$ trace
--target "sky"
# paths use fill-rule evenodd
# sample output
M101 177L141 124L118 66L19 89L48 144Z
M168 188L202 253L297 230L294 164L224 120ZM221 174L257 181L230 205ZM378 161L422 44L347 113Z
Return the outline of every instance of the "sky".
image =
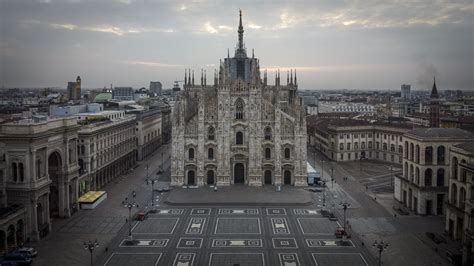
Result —
M239 8L243 13L244 39L248 56L254 48L255 57L260 58L260 68L269 70L269 80L273 84L275 70L279 68L283 74L289 69L297 69L299 89L382 89L399 90L401 84L411 84L413 89L430 90L434 75L439 89L474 89L474 0L408 0L386 1L375 0L353 1L349 0L307 1L254 0L234 1L202 0L188 1L104 0L0 0L0 87L66 87L68 82L81 75L83 89L116 86L148 87L150 81L161 81L166 89L173 86L173 80L183 80L185 69L190 68L199 74L202 68L213 74L219 63L219 59L226 58L228 48L232 57L236 45Z

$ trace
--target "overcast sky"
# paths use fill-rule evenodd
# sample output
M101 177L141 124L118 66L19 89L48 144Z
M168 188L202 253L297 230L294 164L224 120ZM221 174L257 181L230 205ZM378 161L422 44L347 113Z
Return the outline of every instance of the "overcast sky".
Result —
M330 0L326 1L204 1L89 0L0 0L0 85L7 87L64 87L78 75L82 78L83 87L90 88L116 86L148 87L150 81L161 81L167 89L175 79L182 80L185 68L192 68L199 72L204 67L209 74L218 66L220 58L225 58L229 47L232 55L237 41L238 10L243 9L244 41L250 56L253 47L263 69L269 69L269 80L273 81L273 71L278 68L285 72L289 68L297 69L300 89L387 89L398 90L403 83L412 84L413 88L428 90L435 74L439 89L474 89L474 1L448 0L429 1L415 0L381 1L377 0L351 1Z

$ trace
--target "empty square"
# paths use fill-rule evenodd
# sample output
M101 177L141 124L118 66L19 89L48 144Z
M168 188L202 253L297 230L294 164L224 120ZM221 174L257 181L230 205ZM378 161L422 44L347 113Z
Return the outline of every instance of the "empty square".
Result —
M265 265L264 254L262 253L211 253L209 260L209 266L237 265L241 266L261 266Z
M215 234L261 234L260 219L258 218L223 218L221 217L217 219L215 230Z
M312 253L313 259L316 265L321 266L341 265L362 266L368 266L368 264L360 253Z
M173 263L173 266L183 266L185 265L190 266L194 265L195 253L177 253Z
M326 218L297 218L297 221L300 228L303 234L326 235L334 235L335 230L338 226L337 222L335 222L331 221Z
M290 266L288 265L295 266L299 266L300 264L298 256L296 253L278 253L278 255L279 261L281 266Z
M143 221L139 222L133 227L132 232L134 234L173 234L177 224L178 224L179 218L148 218Z
M107 260L103 266L126 266L133 265L131 266L152 265L157 265L161 257L162 253L113 253Z

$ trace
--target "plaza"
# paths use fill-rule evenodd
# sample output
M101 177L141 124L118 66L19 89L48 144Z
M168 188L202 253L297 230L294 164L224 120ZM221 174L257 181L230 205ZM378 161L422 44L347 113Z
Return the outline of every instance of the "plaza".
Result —
M193 206L189 207L167 208L165 212L159 211L142 221L134 221L132 236L139 244L132 246L123 246L123 242L129 239L124 230L114 238L108 252L99 258L98 265L262 265L372 265L376 262L357 238L342 240L334 238L334 230L341 225L322 216L319 211L311 207L286 208L266 207L251 207L241 206L235 207L219 206L202 208ZM155 245L156 241L163 245Z

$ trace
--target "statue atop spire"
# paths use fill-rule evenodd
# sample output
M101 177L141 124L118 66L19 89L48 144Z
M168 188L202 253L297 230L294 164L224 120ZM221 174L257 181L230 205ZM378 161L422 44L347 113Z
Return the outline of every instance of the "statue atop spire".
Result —
M238 57L238 56L242 57L246 57L246 52L243 41L243 35L244 31L242 23L242 12L243 11L239 10L239 18L238 37L238 44L235 52L235 56Z

